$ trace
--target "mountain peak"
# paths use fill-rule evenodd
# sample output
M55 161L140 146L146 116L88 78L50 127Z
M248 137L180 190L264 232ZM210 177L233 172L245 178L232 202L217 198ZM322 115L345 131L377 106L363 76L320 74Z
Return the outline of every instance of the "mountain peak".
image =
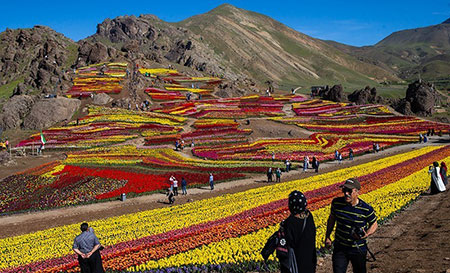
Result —
M442 24L450 24L450 18L447 19L447 20L441 23Z
M210 13L217 14L229 14L238 10L240 9L230 4L224 3L226 4L222 4L211 10Z
M222 4L216 7L215 9L218 10L235 9L236 7L230 4L226 3Z

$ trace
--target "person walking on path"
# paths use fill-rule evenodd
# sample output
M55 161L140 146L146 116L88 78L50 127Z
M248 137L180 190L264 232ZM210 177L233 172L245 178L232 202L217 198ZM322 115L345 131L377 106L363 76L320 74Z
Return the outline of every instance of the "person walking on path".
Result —
M286 159L285 163L286 167L286 172L289 172L290 170L291 163L289 159Z
M184 177L183 177L181 181L182 193L182 195L187 195L187 182Z
M379 143L376 143L375 145L376 153L378 153L380 151L380 147Z
M421 144L423 140L423 137L421 133L419 135L419 144Z
M267 173L268 182L272 182L273 174L273 172L271 167L269 167Z
M431 173L430 193L431 194L435 194L443 192L447 189L446 188L442 180L440 171L439 164L438 162L433 162L433 165L429 167L429 173Z
M338 152L338 163L341 164L342 162L342 154Z
M332 257L333 269L333 273L346 273L349 262L351 261L354 273L366 273L366 258L368 250L366 239L375 232L378 226L376 217L373 207L358 198L361 187L359 182L355 177L348 180L341 186L344 196L332 199L331 210L327 223L325 242L326 247L330 248L332 244L331 235L335 226L336 226L334 246Z
M349 151L349 160L351 160L352 161L354 157L354 154L352 148L350 148Z
M315 156L313 156L312 163L312 168L314 168L316 173L318 173L319 165L320 164L318 160L317 160Z
M303 166L303 172L306 172L308 168L309 162L309 157L307 156L304 157Z
M272 152L272 162L276 161L275 160L275 154L276 153Z
M78 255L78 260L80 267L82 273L105 273L102 263L101 256L99 250L101 245L98 239L94 233L89 231L88 223L82 223L80 229L81 227L81 234L77 236L74 240L73 247L74 252Z
M446 164L445 162L441 162L440 171L440 173L444 186L447 186L448 185L447 168Z
M171 187L173 190L175 196L179 195L178 194L178 183L177 179L173 176L171 176L169 180L171 181Z
M173 204L175 202L174 193L172 189L173 188L169 188L166 195L167 195L169 204Z
M213 190L214 190L214 180L213 175L211 172L209 178L210 189Z
M276 173L275 171L276 176L276 180L277 184L279 182L281 182L281 172L280 168L277 168Z
M285 235L287 246L293 250L297 267L295 272L304 273L314 273L316 270L317 261L316 242L316 227L312 213L307 208L307 200L303 193L298 191L294 191L289 194L288 201L288 205L291 215L280 224ZM281 273L291 273L291 272L284 262L280 262L280 269Z

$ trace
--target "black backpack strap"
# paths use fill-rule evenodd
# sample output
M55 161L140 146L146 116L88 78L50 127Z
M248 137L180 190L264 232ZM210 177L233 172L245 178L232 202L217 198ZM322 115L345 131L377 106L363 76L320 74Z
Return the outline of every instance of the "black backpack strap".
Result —
M302 235L305 229L307 220L309 216L309 212L308 214L304 220L303 226L302 229Z

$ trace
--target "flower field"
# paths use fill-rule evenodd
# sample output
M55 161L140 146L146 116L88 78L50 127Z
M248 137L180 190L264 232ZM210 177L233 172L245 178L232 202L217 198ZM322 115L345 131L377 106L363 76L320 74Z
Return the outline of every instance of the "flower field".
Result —
M428 121L410 116L396 116L392 113L385 106L377 105L353 105L346 103L339 103L317 99L292 103L292 109L297 115L297 117L276 117L271 119L288 124L294 124L308 130L315 131L348 134L356 133L373 134L385 134L389 135L393 134L410 135L414 135L418 137L420 133L424 134L429 129L435 129L436 134L440 131L444 134L450 133L450 125L442 123Z
M311 116L334 117L344 117L352 115L359 115L364 114L374 116L378 116L393 115L385 106L377 105L354 105L347 103L339 103L325 100L317 99L314 99L292 104L292 110L299 116Z
M293 101L304 100L305 97L297 96L264 97L256 95L247 97L220 99L215 99L198 101L184 102L171 102L163 103L161 108L155 109L153 111L169 114L173 114L195 118L219 118L240 119L254 117L272 117L284 115L283 110L283 102L286 103Z
M329 132L343 134L361 133L368 134L390 134L413 135L417 138L420 133L425 134L430 129L434 129L436 133L448 134L450 131L450 125L441 123L423 120L412 116L384 116L386 117L363 115L351 115L344 117L337 116L335 117L326 117L320 116L312 117L276 118L272 119L278 121L288 124L294 124L308 130L314 131Z
M222 79L214 77L188 77L173 69L155 68L152 69L148 68L142 68L138 71L145 76L156 80L160 80L164 82L164 90L152 87L148 88L145 92L154 100L167 100L165 101L174 100L185 99L185 95L180 92L191 92L197 94L201 94L202 96L211 97L214 87L222 81Z
M101 63L80 68L76 71L76 75L74 79L72 88L67 91L67 97L86 97L96 93L120 93L123 87L121 82L126 75L127 63Z
M354 154L361 154L370 151L374 142L379 143L381 148L387 148L394 145L417 142L417 137L392 135L360 134L319 133L314 133L307 139L264 139L249 143L235 143L227 145L218 145L201 147L197 147L192 151L196 156L205 158L223 160L250 160L254 159L265 160L271 159L273 153L277 159L281 160L290 159L296 161L302 161L304 156L315 157L320 161L333 159L335 150L339 150L344 157L348 156L349 148L353 149Z
M77 205L112 198L118 198L121 193L132 194L138 194L164 190L170 187L169 177L173 175L180 181L184 177L190 186L208 185L209 172L213 172L216 183L232 180L245 178L246 174L255 172L262 173L270 166L275 167L282 167L281 163L274 164L267 161L245 161L231 160L223 161L188 158L168 148L156 148L150 149L127 145L118 146L104 147L69 153L66 160L53 162L4 179L0 188L4 197L0 203L0 213L8 213L29 210L38 210L73 205Z
M144 113L116 108L94 107L89 107L89 114L83 118L79 119L78 123L75 121L70 122L67 126L50 128L42 132L47 140L46 149L85 149L93 147L122 143L128 140L142 136L153 136L177 133L182 130L180 126L184 124L186 118L169 115L147 112ZM36 133L29 138L19 143L18 147L25 146L40 145L40 133Z
M373 206L379 219L384 219L414 199L428 187L430 178L426 168L434 161L445 161L450 164L450 146L430 146L424 148L348 168L293 181L272 185L175 206L104 219L91 222L100 240L105 246L102 255L106 269L131 272L149 270L155 270L191 272L209 268L216 270L228 264L242 265L244 272L246 262L261 262L262 258L259 253L266 240L276 229L278 223L288 215L287 196L294 189L304 192L308 199L309 207L315 218L317 229L317 248L323 242L326 224L332 198L342 194L339 187L348 177L358 177L362 187L361 198ZM0 239L2 254L0 258L0 272L40 272L78 271L78 263L71 249L73 239L78 232L79 224L74 224L14 237ZM53 166L38 168L35 172L42 173Z
M9 214L84 204L118 198L122 192L132 196L166 190L170 185L169 176L186 179L190 188L208 184L209 173L213 172L215 183L246 178L256 173L264 174L269 167L284 169L284 159L290 159L295 170L304 156L315 157L320 161L333 160L335 150L347 158L351 149L355 155L371 152L374 143L378 143L381 149L418 142L418 135L430 129L446 134L450 132L450 125L395 114L382 105L354 105L315 99L310 100L300 95L277 95L269 98L257 95L233 98L213 98L212 93L222 79L211 77L188 77L173 69L151 69L143 68L138 71L152 80L152 86L144 91L154 100L149 111L133 111L117 108L88 106L88 114L63 126L42 130L47 142L44 146L51 151L68 150L66 159L51 162L5 178L0 185L0 214ZM250 266L261 265L260 250L268 237L277 229L278 223L289 215L286 197L294 189L305 192L317 226L317 248L322 243L331 200L341 194L339 185L349 177L357 177L363 186L361 198L372 205L381 220L395 213L428 188L430 179L426 168L434 161L450 161L450 145L444 146L429 146L355 166L305 178L173 206L99 220L91 222L105 248L102 252L104 266L111 272L121 271L188 272L222 271L224 267L238 267L240 271L258 270ZM79 223L8 238L0 239L0 272L78 272L78 263L71 249L73 240L79 229ZM80 68L68 96L86 96L98 92L120 93L128 64L106 63ZM289 129L287 125L298 126L313 133L306 138L282 137L278 135L268 138L256 137L261 133L250 119L261 119L277 121L285 134ZM41 142L40 132L19 143L19 147L39 146ZM186 102L186 92L195 93L197 98ZM176 141L185 143L183 151L173 147ZM243 119L249 119L243 129Z
M193 130L189 132L170 134L146 137L146 145L151 146L151 145L172 144L177 140L184 140L187 145L194 143L195 146L200 146L223 145L235 143L248 143L248 135L252 133L251 129L238 129L238 123L230 119L202 119L200 120L196 120L193 125Z

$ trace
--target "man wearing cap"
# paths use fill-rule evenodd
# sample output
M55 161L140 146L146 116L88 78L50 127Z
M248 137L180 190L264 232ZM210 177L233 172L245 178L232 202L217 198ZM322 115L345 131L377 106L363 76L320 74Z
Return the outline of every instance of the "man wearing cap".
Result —
M349 263L351 261L354 273L366 273L366 258L368 249L367 247L366 238L374 233L378 227L376 222L377 218L372 207L362 200L358 198L361 187L359 182L356 178L352 178L345 181L345 183L341 186L344 196L333 199L331 206L331 212L327 224L325 243L326 247L331 247L332 242L330 236L336 224L335 240L332 260L334 273L345 273Z

